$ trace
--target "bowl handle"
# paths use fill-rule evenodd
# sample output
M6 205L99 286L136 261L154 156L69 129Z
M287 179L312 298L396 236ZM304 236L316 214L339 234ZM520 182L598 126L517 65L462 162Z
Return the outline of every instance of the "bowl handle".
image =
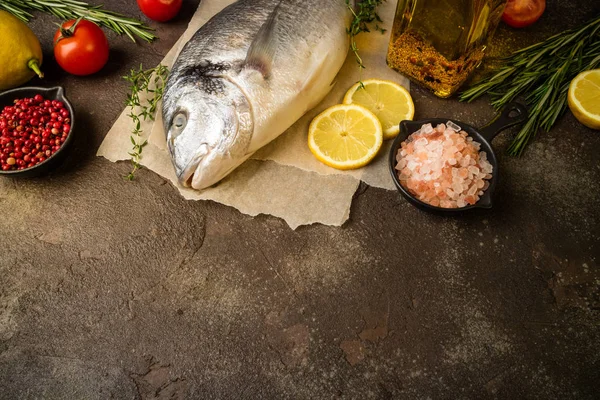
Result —
M516 102L511 102L505 106L499 114L491 121L486 125L479 129L479 133L490 143L498 133L510 127L524 123L528 117L528 113L526 107Z

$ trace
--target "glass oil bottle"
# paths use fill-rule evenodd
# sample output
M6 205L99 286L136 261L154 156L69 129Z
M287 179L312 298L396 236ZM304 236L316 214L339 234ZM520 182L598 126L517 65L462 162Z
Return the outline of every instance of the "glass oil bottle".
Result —
M487 44L499 22L507 0L399 0L388 49L387 62L390 67L431 90L436 95L443 98L451 96L469 77L482 61Z

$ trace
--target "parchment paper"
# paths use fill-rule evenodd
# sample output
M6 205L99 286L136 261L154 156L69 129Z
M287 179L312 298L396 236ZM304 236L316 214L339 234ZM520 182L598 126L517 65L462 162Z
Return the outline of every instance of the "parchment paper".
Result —
M200 191L181 187L177 182L167 149L160 108L155 123L148 121L143 124L144 138L148 138L148 145L144 148L141 164L171 181L184 198L194 200L212 200L231 206L248 215L269 214L282 218L294 229L301 225L316 223L339 226L348 219L353 195L361 180L373 186L394 190L393 184L390 178L386 161L391 141L386 142L375 160L367 167L352 171L340 171L326 166L317 161L307 147L306 141L308 126L313 117L329 106L340 103L346 90L360 78L354 54L350 53L336 80L336 84L328 96L278 138L258 151L252 158L239 167L216 186ZM408 87L408 80L385 66L385 58L396 2L391 0L384 3L380 10L380 14L388 31L384 34L376 32L358 35L357 41L363 61L367 68L362 74L362 79L373 77L395 81ZM127 116L129 110L125 109L108 133L97 153L111 161L129 160L131 148L130 135L133 121ZM162 61L163 65L171 66L180 50L199 27L233 0L203 0L189 23L188 28Z

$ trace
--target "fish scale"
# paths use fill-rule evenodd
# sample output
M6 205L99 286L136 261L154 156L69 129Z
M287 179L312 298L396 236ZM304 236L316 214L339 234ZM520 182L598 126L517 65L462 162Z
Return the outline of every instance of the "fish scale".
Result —
M330 90L333 80L343 64L348 51L348 39L346 31L350 21L350 13L344 0L239 0L221 11L199 29L181 51L171 71L165 90L163 102L163 117L169 150L178 179L183 185L201 189L211 186L227 175L260 148L280 135L305 113L321 101Z

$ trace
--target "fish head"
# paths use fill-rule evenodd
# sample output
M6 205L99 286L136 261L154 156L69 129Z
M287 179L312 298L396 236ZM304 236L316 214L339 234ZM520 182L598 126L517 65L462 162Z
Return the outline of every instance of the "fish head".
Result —
M204 79L181 81L171 86L167 85L164 100L163 117L169 150L178 180L184 186L199 189L207 188L220 180L246 159L253 131L253 122L250 104L243 92L236 84L223 77L205 78Z

